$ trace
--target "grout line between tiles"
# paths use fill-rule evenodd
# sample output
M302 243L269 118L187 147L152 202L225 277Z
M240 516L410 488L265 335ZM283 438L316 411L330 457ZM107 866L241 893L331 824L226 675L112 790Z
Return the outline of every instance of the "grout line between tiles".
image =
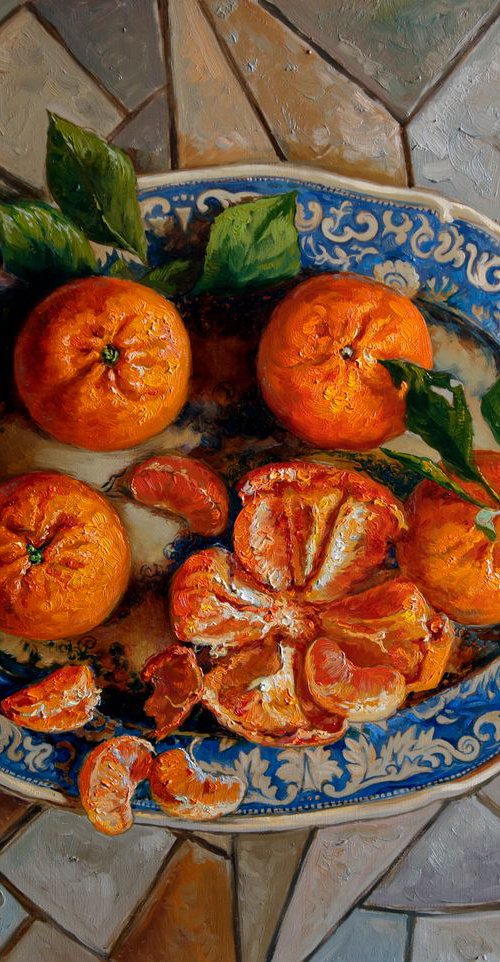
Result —
M0 959L4 959L21 940L33 924L34 919L30 916L22 921L2 947L0 954Z
M232 856L228 852L221 848L217 847L217 845L209 842L195 834L188 836L190 840L213 854L225 859L227 861L231 861ZM177 837L177 833L174 833Z
M475 796L478 802L479 802L493 814L497 817L500 817L500 806L481 792L480 792Z
M98 77L96 77L86 65L80 61L54 25L41 14L33 0L28 0L24 7L34 16L45 31L50 34L72 59L83 71L90 80L96 85L109 101L122 116L126 114L127 110L126 106L108 89Z
M23 907L28 912L32 919L46 922L66 936L74 943L82 946L99 958L104 960L108 958L108 953L86 942L81 940L70 930L60 923L33 901L7 877L4 873L0 871L0 882Z
M128 936L140 922L151 903L155 892L165 871L168 867L172 859L186 842L185 836L178 836L162 862L150 885L129 916L122 930L116 938L109 951L111 957L122 945Z
M348 918L356 908L360 907L385 877L396 870L411 850L435 822L446 808L448 803L443 803L438 810L420 830L411 838L407 844L390 864L366 889L362 891L357 899L351 904L349 908L331 928L321 940L300 962L311 962L313 956L318 950Z
M27 827L36 819L42 815L45 810L40 806L33 805L28 808L13 824L7 827L4 833L0 834L0 848L2 851L24 834Z
M226 45L219 37L215 27L215 22L211 12L203 1L204 0L200 0L199 5L202 12L213 33L221 53L247 99L254 113L259 121L273 148L279 160L286 161L288 158L268 121L266 116L253 92L247 82L244 76L240 71L237 63Z
M455 70L477 46L484 36L499 17L500 11L500 3L497 3L493 10L485 18L479 25L473 34L463 44L452 59L448 61L443 71L440 75L423 93L416 104L408 114L404 120L405 128L417 116L422 109L444 85Z
M260 6L268 13L308 44L322 59L355 85L374 103L385 108L395 121L401 124L405 121L405 114L397 109L382 92L376 93L359 77L338 61L298 27L270 0L258 0Z
M239 864L237 840L233 835L231 850L232 878L232 914L234 941L236 958L237 962L244 962L242 944L241 923L239 899Z
M415 187L415 177L413 168L411 148L408 132L404 126L400 126L401 137L406 168L408 187Z
M178 137L177 133L178 123L173 68L170 22L169 0L157 0L161 35L162 39L166 77L166 90L169 115L169 139L170 163L172 170L179 168L178 143Z
M407 935L404 952L404 958L403 962L412 962L414 937L416 922L416 917L414 916L408 915L407 920Z
M20 3L19 5L15 6L4 16L0 18L0 29L9 21L15 17L15 15L21 11L25 5L25 3Z
M41 199L44 195L44 190L34 187L5 168L0 165L0 178L4 180L13 190L23 195L27 195L31 199Z
M276 921L275 928L271 937L265 958L265 962L272 962L272 957L274 954L279 937L282 925L292 899L297 884L310 849L318 833L318 829L313 829L306 838L300 858L294 874L291 880L283 905Z
M162 92L166 91L166 83L153 91L135 108L126 115L106 137L107 141L112 141L114 137L120 133L128 124L128 123L136 118L138 114L159 96Z

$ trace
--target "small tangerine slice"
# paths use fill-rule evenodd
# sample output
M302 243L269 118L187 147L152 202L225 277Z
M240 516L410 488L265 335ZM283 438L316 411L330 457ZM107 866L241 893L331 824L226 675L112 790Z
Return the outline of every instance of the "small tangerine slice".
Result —
M239 807L246 791L246 784L236 776L222 774L214 775L204 772L196 762L182 749L173 749L159 755L153 761L149 776L151 792L154 799L169 816L193 820L211 820L233 812Z
M252 645L218 660L214 668L205 676L202 702L215 716L222 725L251 741L272 745L303 745L326 744L336 741L343 733L345 721L336 714L329 714L299 700L297 693L297 673L300 651L270 640L266 642Z
M329 602L358 589L374 575L386 557L389 545L399 540L405 525L402 506L386 488L359 473L340 470L326 465L298 461L265 466L249 473L239 484L239 493L244 506L234 525L234 551L243 565L262 585L277 590L299 589L305 601L316 604Z
M143 681L154 684L154 692L145 702L144 711L156 720L156 739L161 739L179 726L200 698L203 685L203 677L193 650L181 645L173 645L165 651L159 653L148 660L141 674Z
M399 671L383 666L364 668L354 665L336 643L328 638L323 637L315 640L307 650L305 661L305 669L310 692L319 705L327 710L345 715L352 721L372 721L384 719L393 714L402 703L406 695L406 687L404 677Z
M152 757L152 746L146 741L134 736L118 736L99 745L87 755L80 771L78 780L81 802L90 820L99 832L109 835L117 835L129 829L133 823L131 800L137 785L148 776Z
M14 722L33 731L50 733L78 729L90 721L100 700L100 690L96 686L93 672L86 664L76 666L66 666L53 672L42 680L15 693L2 700L1 707L3 714Z
M415 584L400 577L361 593L341 600L321 610L320 619L325 634L339 645L350 660L360 667L373 667L379 665L396 669L405 676L408 691L421 691L435 687L440 681L450 654L454 636L453 628L446 616L435 613Z
M211 548L191 555L178 570L172 580L170 591L170 610L172 626L179 639L200 645L207 645L217 650L243 645L259 639L267 634L273 627L272 610L275 604L272 595L256 585L227 550L220 548Z
M194 458L178 455L167 455L148 459L133 468L129 480L130 489L135 499L149 506L184 518L193 532L201 535L212 536L222 533L227 528L229 507L227 490L222 480L208 467Z

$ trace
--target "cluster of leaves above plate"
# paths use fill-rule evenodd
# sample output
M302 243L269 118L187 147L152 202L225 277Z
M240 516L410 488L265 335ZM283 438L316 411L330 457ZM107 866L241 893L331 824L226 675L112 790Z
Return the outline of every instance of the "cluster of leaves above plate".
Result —
M0 204L0 240L4 269L25 280L52 274L57 281L99 272L99 267L89 241L112 246L138 256L140 263L132 273L124 260L116 261L115 275L132 277L168 296L194 291L237 290L247 287L260 287L295 276L300 269L300 255L295 224L295 192L264 198L222 211L212 225L204 258L197 261L173 260L163 266L149 269L147 262L147 243L138 202L136 175L128 155L92 133L49 112L46 166L47 180L52 196L60 208L38 201L21 201Z
M137 182L133 165L125 153L93 133L49 112L46 167L49 188L57 206L32 199L0 204L0 245L4 269L29 284L55 286L69 279L101 272L91 242L110 245L135 257L133 267L119 255L107 271L117 277L133 279L169 298L187 295L195 297L209 292L229 294L266 287L296 276L300 270L300 251L295 223L296 191L292 191L231 206L220 212L212 223L205 250L194 259L171 259L159 267L147 264L147 242L137 196ZM442 457L442 466L428 458L386 450L386 454L417 474L430 479L479 507L475 524L492 540L496 539L494 521L500 510L500 495L491 489L476 464L473 451L473 425L462 385L445 372L428 371L404 360L382 361L397 387L407 384L406 423L408 430L418 435ZM500 443L500 380L482 397L482 414ZM466 492L459 481L476 482L488 496L484 499Z

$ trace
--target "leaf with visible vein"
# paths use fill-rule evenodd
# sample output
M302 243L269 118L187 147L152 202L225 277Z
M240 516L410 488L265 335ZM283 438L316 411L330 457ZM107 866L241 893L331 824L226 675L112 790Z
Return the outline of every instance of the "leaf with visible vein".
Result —
M146 240L136 192L136 175L131 161L123 151L107 143L95 134L49 112L49 123L46 165L48 182L51 192L64 214L82 229L90 239L103 244L112 244L136 254L144 261L146 257Z
M487 506L481 501L471 496L456 482L445 473L441 467L429 458L398 452L385 448L381 448L382 452L387 456L397 461L423 478L433 481L447 490L456 494L462 499L479 507L487 509Z
M482 414L492 431L496 441L500 444L500 377L482 398L481 403L481 410Z
M188 293L194 286L200 274L202 264L198 261L183 259L179 259L162 266L151 269L141 279L141 283L154 289L165 297L178 296Z
M90 274L97 270L96 260L90 244L82 232L76 227L58 210L45 203L30 201L18 201L14 203L0 203L0 248L5 269L23 280L28 280L37 275L49 275L62 278L82 276Z
M297 230L295 226L296 200L296 190L285 194L262 198L229 207L219 214L212 225L204 261L203 273L195 289L195 293L210 291L235 291L247 287L256 288L295 276L300 271L300 254Z

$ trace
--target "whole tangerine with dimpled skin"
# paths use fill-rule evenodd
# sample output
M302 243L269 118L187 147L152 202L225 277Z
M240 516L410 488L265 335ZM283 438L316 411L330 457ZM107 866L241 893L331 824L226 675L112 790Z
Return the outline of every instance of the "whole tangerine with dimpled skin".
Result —
M131 555L126 533L114 508L97 492L85 484L66 475L49 472L34 472L13 478L0 486L0 631L35 640L49 640L75 636L91 630L111 613L126 589L130 575Z
M191 367L191 355L188 335L175 306L150 288L131 281L104 277L91 277L66 284L54 291L31 312L17 340L14 362L15 378L20 397L37 425L60 441L96 451L118 450L132 447L159 433L174 420L186 401Z
M495 517L496 540L492 541L476 526L475 521L479 508L427 479L416 486L405 504L409 527L397 550L398 562L405 575L415 582L431 604L462 624L481 626L500 623L500 516ZM474 451L476 465L495 491L500 493L500 452L486 451ZM478 483L460 480L460 485L472 496L498 509L494 501Z
M283 299L274 311L260 343L257 365L259 383L265 401L278 420L294 435L321 448L337 448L349 450L368 450L405 431L405 386L398 388L393 384L390 374L378 361L390 359L404 360L432 369L433 359L432 346L424 318L417 308L408 298L381 284L354 275L325 273L300 283Z

